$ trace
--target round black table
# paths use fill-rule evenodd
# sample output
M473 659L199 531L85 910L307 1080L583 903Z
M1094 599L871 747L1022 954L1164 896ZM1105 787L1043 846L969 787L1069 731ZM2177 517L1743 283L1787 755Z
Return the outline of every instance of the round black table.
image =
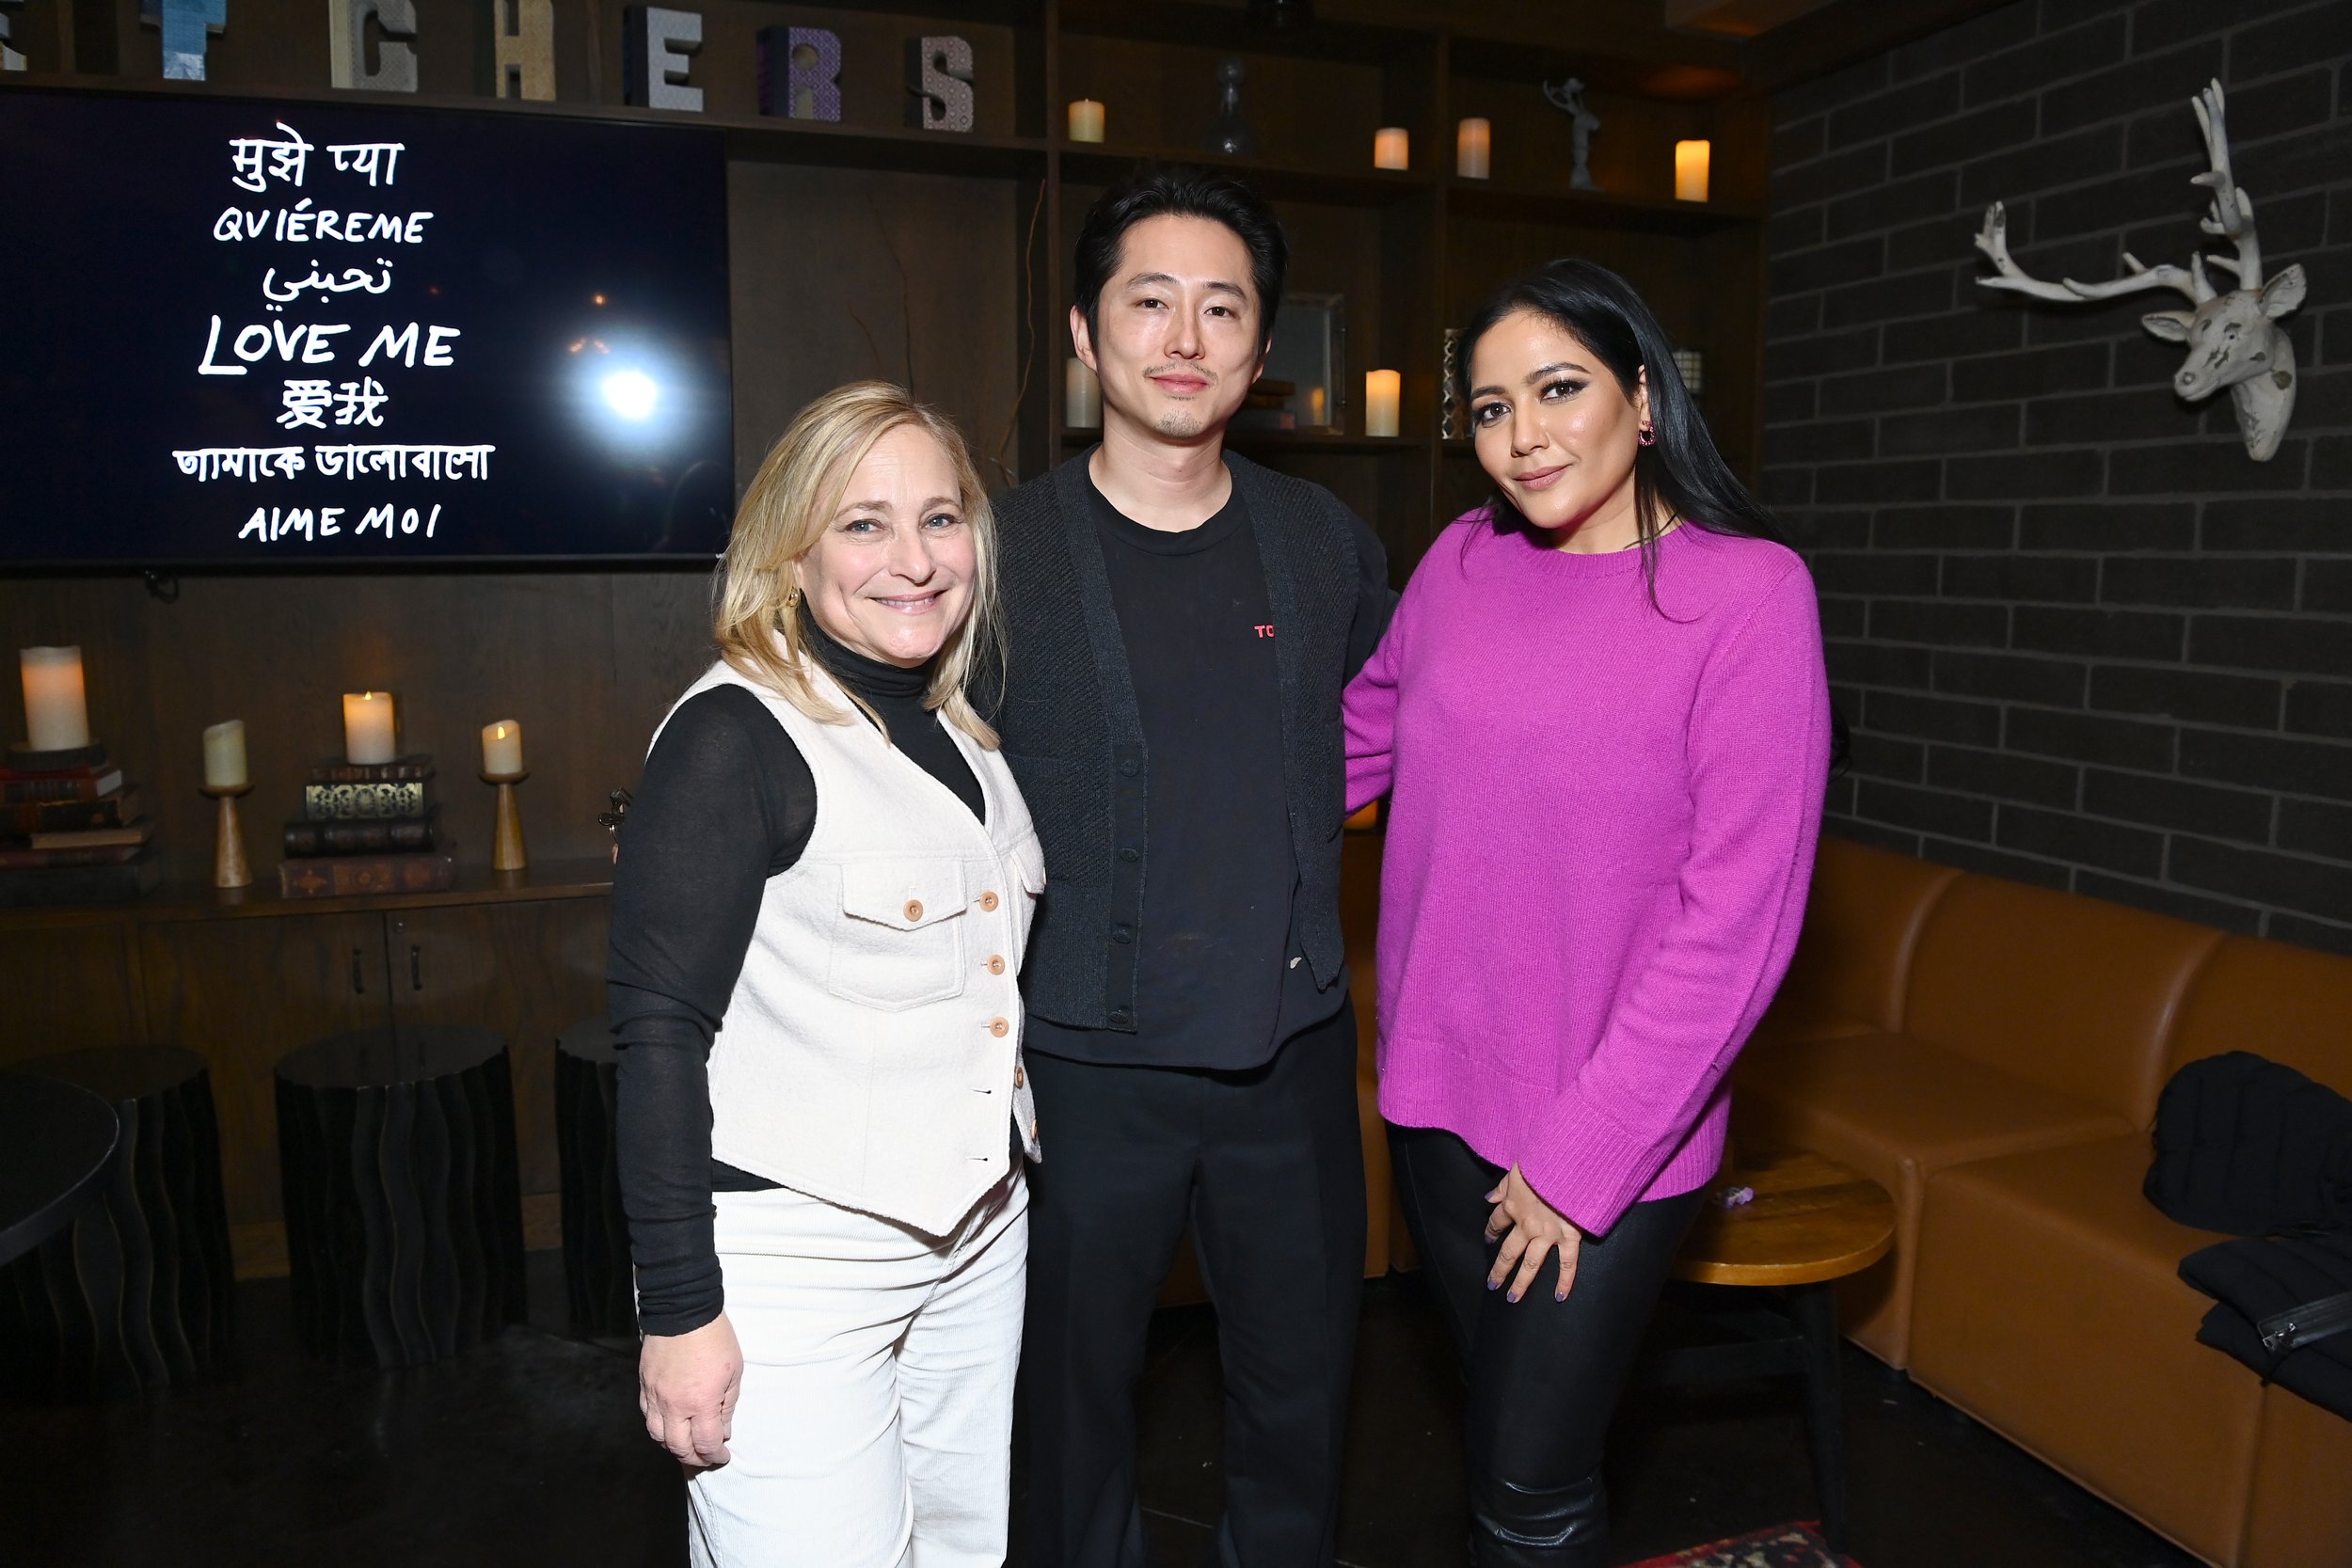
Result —
M523 1259L516 1145L507 1045L501 1035L477 1027L411 1026L354 1032L313 1041L280 1059L275 1076L291 1286L298 1332L310 1352L345 1364L400 1368L427 1362L491 1338L524 1315Z
M126 1044L85 1048L25 1061L24 1071L87 1090L110 1105L120 1134L102 1186L103 1201L86 1204L71 1227L0 1271L0 1355L16 1384L52 1393L126 1396L156 1393L200 1371L230 1340L233 1275L215 1108L205 1060L195 1052L170 1045Z
M43 1076L16 1071L0 1073L0 1263L17 1259L63 1227L103 1190L103 1179L120 1133L114 1109L91 1091Z
M602 1015L577 1022L558 1036L554 1080L560 1168L564 1261L571 1328L578 1334L599 1337L632 1337L636 1331L633 1271L617 1171L615 1121L617 1053L612 1031Z

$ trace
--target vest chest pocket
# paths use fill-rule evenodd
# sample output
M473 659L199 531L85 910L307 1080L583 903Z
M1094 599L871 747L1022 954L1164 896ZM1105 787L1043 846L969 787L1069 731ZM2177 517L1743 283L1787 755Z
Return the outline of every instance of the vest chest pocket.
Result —
M954 998L966 988L964 952L967 904L963 864L955 860L891 860L846 863L841 866L842 917L836 926L828 967L827 989L837 996L882 1009L899 1010Z

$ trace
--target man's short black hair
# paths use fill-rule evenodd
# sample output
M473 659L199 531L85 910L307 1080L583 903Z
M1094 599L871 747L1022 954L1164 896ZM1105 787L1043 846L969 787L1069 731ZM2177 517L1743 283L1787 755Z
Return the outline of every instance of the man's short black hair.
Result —
M1261 352L1269 344L1282 293L1288 255L1287 241L1270 207L1254 190L1237 180L1195 166L1139 164L1104 193L1089 210L1075 252L1075 298L1092 334L1099 331L1098 306L1104 287L1120 264L1125 231L1141 221L1162 215L1196 216L1223 224L1242 241L1251 259L1252 281L1261 313Z

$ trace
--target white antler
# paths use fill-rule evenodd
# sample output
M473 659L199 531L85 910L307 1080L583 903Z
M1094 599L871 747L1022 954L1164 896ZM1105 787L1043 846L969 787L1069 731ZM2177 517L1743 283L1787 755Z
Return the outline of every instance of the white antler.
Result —
M2018 266L2007 250L2005 205L1997 200L1988 208L1982 229L1975 238L1975 245L1994 262L2001 276L1978 279L1982 286L2065 302L2105 298L2158 288L2172 288L2197 303L2214 295L2200 275L2168 263L2150 269L2127 251L2122 257L2131 273L2109 282L2089 284L2070 278L2055 283L2034 278Z
M2200 225L2204 234L2231 240L2237 252L2235 261L2221 257L2199 258L2233 272L2241 288L2258 291L2264 284L2259 243L2250 198L2234 183L2224 119L2225 102L2222 86L2216 78L2192 103L2207 145L2210 171L2192 178L2192 182L2211 189L2213 205Z

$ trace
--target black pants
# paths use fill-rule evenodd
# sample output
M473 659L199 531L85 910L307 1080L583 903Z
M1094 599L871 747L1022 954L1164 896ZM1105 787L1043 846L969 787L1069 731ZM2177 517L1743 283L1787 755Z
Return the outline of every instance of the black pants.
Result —
M1266 1066L1244 1073L1092 1065L1032 1053L1026 1065L1038 1103L1044 1161L1032 1168L1027 1304L1021 1380L1028 1449L1025 1568L1142 1568L1147 1561L1137 1497L1135 1398L1153 1302L1189 1221L1216 1317L1225 1389L1225 1509L1212 1560L1225 1568L1323 1568L1332 1560L1339 1465L1359 1307L1366 1224L1352 1008L1293 1037Z
M1703 1196L1698 1192L1633 1206L1605 1237L1583 1241L1567 1301L1556 1303L1557 1255L1547 1260L1520 1302L1485 1285L1501 1243L1484 1239L1492 1206L1485 1196L1506 1174L1445 1130L1390 1127L1397 1192L1433 1293L1455 1338L1468 1386L1465 1436L1471 1524L1471 1560L1482 1568L1595 1568L1607 1562L1607 1509L1601 1471L1603 1439L1672 1261Z

